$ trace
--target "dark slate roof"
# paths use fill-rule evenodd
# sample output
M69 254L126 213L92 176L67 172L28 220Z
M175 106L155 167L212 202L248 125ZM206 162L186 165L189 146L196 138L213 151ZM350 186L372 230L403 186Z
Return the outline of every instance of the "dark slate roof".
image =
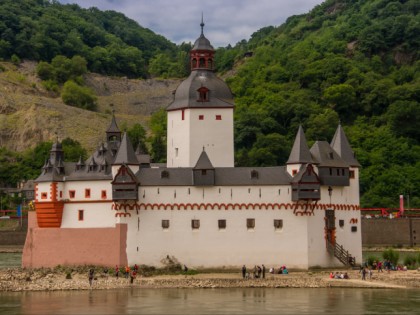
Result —
M54 166L49 165L51 166L46 167L44 166L43 170L40 176L36 179L35 178L35 183L40 182L61 182L65 180L66 175L70 174L74 169L76 163L72 162L64 162L63 164L64 170L64 172L59 172L58 168Z
M331 147L328 142L324 141L316 141L310 150L315 163L318 164L318 167L349 167L349 164L344 161Z
M280 167L259 167L255 168L249 167L239 167L215 168L215 186L235 186L268 185L289 185L292 179L290 175L286 172L286 168L284 166ZM193 186L193 168L143 168L138 171L136 175L139 181L141 186ZM252 177L250 173L254 171L258 173L258 177ZM167 177L162 177L162 172L167 172Z
M199 170L205 170L214 169L214 168L207 154L203 147L203 150L194 168L194 169Z
M110 125L106 131L108 133L120 132L119 128L118 127L116 122L115 115L112 115L112 120Z
M287 162L287 164L298 164L313 163L312 157L308 147L305 135L302 126L299 126L299 127L293 146Z
M140 164L150 164L150 161L151 159L149 154L146 154L146 153L143 149L139 143L135 152L135 154L137 159Z
M70 181L85 180L103 180L112 179L111 166L110 166L114 160L115 156L111 153L113 152L108 148L108 143L103 144L103 142L94 153L84 162L80 157L78 162L73 164L74 166L70 173L66 173L66 180Z
M340 124L337 129L331 143L331 147L338 153L343 160L347 162L350 166L359 167L361 166L359 162L358 162L346 136L343 129Z
M211 71L203 69L193 70L188 78L179 85L175 93L174 99L171 104L167 107L167 111L185 108L205 108L218 107L227 108L225 107L233 108L234 104L233 95L230 89L224 81L219 78ZM209 101L204 102L198 101L198 89L203 86L209 89Z
M214 47L211 44L209 40L205 37L203 33L202 33L198 39L196 40L192 49L193 50L207 50L214 51Z
M113 164L116 165L126 164L129 165L138 165L140 161L138 161L132 145L127 135L127 133L124 133L122 140L114 161Z
M200 37L196 40L192 49L193 50L209 50L214 51L214 49L210 42L204 35L204 30L203 30L205 25L203 19L203 15L202 18L200 25L201 29L201 33Z

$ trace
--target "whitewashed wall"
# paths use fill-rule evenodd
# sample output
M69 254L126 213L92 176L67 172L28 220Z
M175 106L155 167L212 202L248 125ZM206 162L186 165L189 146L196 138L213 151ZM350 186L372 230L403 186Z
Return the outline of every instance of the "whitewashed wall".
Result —
M182 120L182 110L172 111L168 112L167 161L168 167L194 167L204 147L214 167L234 167L234 161L233 119L233 108L205 109L184 109L184 120ZM221 115L221 120L216 120L216 115ZM204 120L199 120L200 115L204 116Z

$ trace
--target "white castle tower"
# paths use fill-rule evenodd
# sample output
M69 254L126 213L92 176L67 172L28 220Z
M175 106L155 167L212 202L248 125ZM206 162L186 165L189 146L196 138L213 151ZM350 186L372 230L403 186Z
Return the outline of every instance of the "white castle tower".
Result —
M233 96L227 84L214 74L214 58L215 50L203 33L204 22L201 22L201 35L195 42L190 54L191 70L190 76L179 85L175 93L174 100L167 108L167 127L167 167L194 167L200 155L204 148L214 167L234 167L233 111L234 107Z

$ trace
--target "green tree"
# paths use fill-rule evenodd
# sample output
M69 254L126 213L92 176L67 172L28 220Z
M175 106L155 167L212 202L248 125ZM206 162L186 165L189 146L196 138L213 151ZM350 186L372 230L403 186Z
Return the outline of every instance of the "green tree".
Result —
M93 92L90 88L81 86L74 82L70 80L65 83L62 90L61 95L62 100L65 104L85 109L90 110L96 110L96 105L97 98Z
M143 152L147 154L148 150L146 144L146 132L142 125L138 123L136 123L126 131L132 143L135 150L136 150L138 146Z

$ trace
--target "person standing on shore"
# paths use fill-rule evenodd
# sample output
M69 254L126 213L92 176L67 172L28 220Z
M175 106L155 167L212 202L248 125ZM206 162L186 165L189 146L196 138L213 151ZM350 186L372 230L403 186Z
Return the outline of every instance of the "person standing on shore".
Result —
M246 267L244 264L242 268L242 274L244 280L246 276Z
M266 269L264 264L262 264L262 278L265 279L265 277Z
M119 269L118 265L116 265L115 270L115 275L118 280L119 277Z
M134 270L132 270L130 274L130 284L133 284L134 280L136 277L137 272Z
M88 275L89 280L89 284L91 288L92 288L94 276L94 270L92 267L89 271L89 277Z

